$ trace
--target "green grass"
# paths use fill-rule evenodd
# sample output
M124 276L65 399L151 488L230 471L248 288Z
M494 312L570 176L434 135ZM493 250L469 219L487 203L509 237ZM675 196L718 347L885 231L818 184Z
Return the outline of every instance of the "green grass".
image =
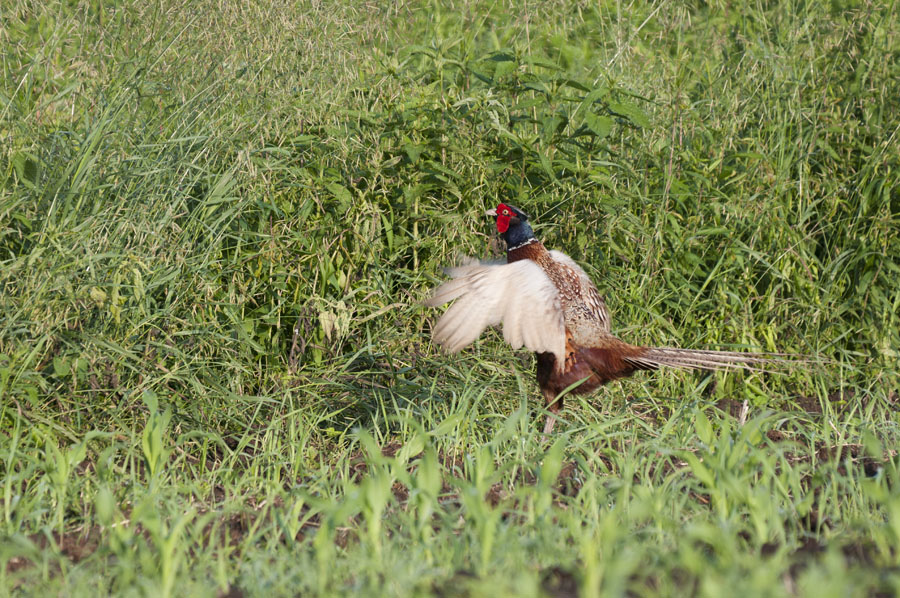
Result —
M381 9L370 2L13 1L0 12L0 586L4 595L278 596L283 595L559 596L630 595L889 596L900 591L900 463L897 459L900 325L900 41L897 3L775 1L754 3L408 2ZM531 213L544 242L579 260L607 297L617 334L634 343L809 353L829 362L788 376L657 372L610 384L588 398L570 399L552 442L541 442L542 406L528 353L511 351L494 331L456 357L439 354L428 340L437 313L420 303L458 255L499 255L485 211L502 199Z

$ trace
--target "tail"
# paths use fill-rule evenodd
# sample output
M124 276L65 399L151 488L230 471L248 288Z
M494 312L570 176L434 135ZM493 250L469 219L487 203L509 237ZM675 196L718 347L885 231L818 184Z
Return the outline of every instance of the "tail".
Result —
M724 351L695 350L672 348L651 348L642 349L622 360L636 369L651 370L664 366L682 369L725 370L745 370L761 372L775 372L786 369L805 367L811 360L804 355L761 353L760 354Z

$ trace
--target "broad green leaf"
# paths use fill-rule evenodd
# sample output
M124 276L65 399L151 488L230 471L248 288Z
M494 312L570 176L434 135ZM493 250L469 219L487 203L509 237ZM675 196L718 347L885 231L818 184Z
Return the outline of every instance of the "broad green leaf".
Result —
M711 445L713 441L713 429L711 424L704 412L698 409L694 414L694 423L698 438L707 446Z
M609 102L608 106L610 111L629 120L633 124L644 129L650 127L650 120L644 112L635 106L630 104L615 102Z
M614 123L613 119L607 116L600 116L590 112L586 112L584 115L584 122L591 131L596 135L598 139L602 139L606 137L610 134Z

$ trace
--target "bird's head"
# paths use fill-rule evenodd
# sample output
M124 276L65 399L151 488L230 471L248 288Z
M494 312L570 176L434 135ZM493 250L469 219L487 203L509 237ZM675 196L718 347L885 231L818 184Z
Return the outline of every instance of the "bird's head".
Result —
M485 214L488 216L496 217L496 224L498 233L505 234L511 226L516 227L519 223L528 221L528 216L516 207L506 204L501 203L494 209L488 210Z
M535 238L528 221L528 217L524 212L517 208L508 204L500 203L497 207L486 212L487 216L495 217L497 230L503 237L507 244L508 248L516 247Z

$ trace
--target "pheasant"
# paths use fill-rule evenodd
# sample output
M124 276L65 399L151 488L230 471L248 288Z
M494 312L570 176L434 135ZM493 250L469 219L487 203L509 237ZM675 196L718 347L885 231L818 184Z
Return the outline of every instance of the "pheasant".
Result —
M550 434L563 404L563 391L573 386L569 393L586 394L615 379L629 376L639 370L654 370L662 366L684 369L724 370L733 369L767 370L776 365L792 364L790 360L765 354L636 346L622 341L610 332L611 319L604 300L584 270L562 252L548 249L536 238L524 212L511 205L501 203L485 214L496 218L496 229L507 243L507 263L469 263L445 270L451 279L438 287L425 304L433 308L455 300L433 329L433 341L453 354L473 343L487 327L502 324L504 338L515 350L523 346L535 352L537 380L547 407L544 435Z

